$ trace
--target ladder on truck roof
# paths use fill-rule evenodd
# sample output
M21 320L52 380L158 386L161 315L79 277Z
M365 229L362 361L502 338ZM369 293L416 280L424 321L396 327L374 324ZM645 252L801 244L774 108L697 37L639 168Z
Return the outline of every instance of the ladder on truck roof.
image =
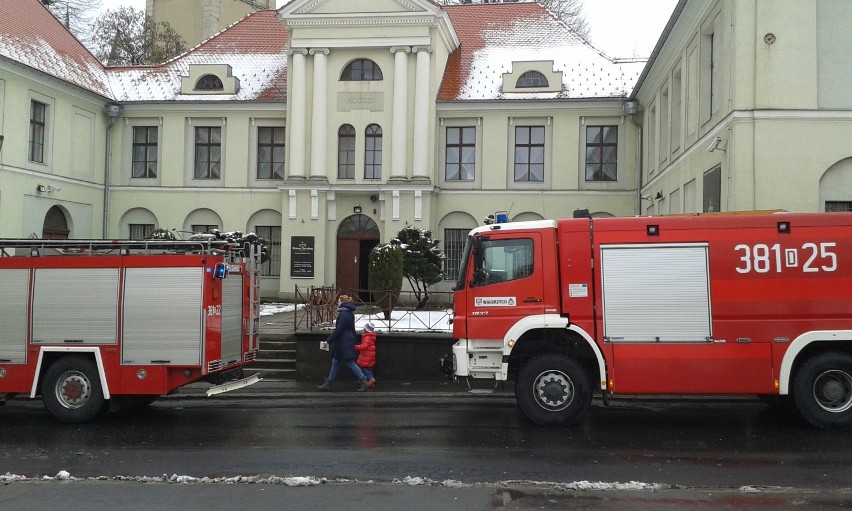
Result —
M55 255L82 255L86 256L105 255L153 255L176 254L212 254L229 255L231 259L252 250L224 240L192 240L188 241L172 240L58 240L36 239L6 239L0 238L0 257Z

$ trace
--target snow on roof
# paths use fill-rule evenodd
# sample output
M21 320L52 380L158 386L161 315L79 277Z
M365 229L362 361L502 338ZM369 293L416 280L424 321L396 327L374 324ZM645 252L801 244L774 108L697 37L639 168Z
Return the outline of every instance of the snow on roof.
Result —
M50 12L39 0L1 0L0 5L0 56L4 57L67 82L73 85L106 97L111 97L107 84L104 67Z
M459 36L462 45L450 56L438 99L444 101L509 99L539 99L624 97L629 94L643 68L644 60L615 61L589 44L549 11L537 3L496 3L445 7ZM563 72L562 90L558 92L502 93L502 74L512 72L512 62L553 61L553 70Z
M286 101L287 34L284 26L277 18L277 10L269 9L252 13L189 51L165 63L154 66L121 67L107 68L110 83L117 101L237 101L244 100ZM189 67L194 64L226 64L231 66L232 73L241 83L236 95L221 94L181 95L181 77L189 76Z
M0 5L0 55L105 97L123 102L146 101L286 101L288 34L275 9L254 12L189 51L162 64L151 66L105 67L37 0L1 0ZM536 3L501 3L445 6L462 45L450 55L438 96L439 101L610 98L628 96L644 65L643 60L623 61L613 60L586 42L549 11ZM538 91L503 93L502 74L512 72L513 62L553 61L553 71L562 72L563 82L559 92ZM192 64L228 64L241 85L237 94L181 95L181 78L188 75Z

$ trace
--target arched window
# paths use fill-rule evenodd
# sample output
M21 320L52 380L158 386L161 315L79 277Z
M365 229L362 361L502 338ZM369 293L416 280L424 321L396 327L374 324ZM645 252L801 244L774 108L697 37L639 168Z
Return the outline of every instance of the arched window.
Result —
M372 124L366 127L365 156L365 170L364 179L381 179L382 163L382 128L378 125Z
M340 127L338 133L338 179L354 179L355 163L355 130L353 126L346 124Z
M529 88L548 87L549 85L548 81L542 73L535 71L528 71L521 75L517 82L516 87L519 88Z
M344 69L341 76L341 81L379 81L383 80L382 71L376 63L368 59L358 59L349 63Z
M211 74L207 74L202 76L196 83L195 90L208 91L223 91L223 83L220 78L216 76Z

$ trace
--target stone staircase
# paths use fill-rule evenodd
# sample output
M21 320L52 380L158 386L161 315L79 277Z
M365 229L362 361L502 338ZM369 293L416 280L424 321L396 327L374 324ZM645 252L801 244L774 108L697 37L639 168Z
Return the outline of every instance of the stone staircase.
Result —
M296 344L291 335L261 335L258 355L256 360L245 368L249 374L258 373L262 379L272 381L291 380L295 379L296 363Z

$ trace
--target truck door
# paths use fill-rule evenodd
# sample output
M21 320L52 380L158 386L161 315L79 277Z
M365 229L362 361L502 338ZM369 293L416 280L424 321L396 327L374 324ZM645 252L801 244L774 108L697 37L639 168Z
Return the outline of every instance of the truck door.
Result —
M503 235L491 235L482 237L476 248L472 278L467 291L467 332L475 332L475 341L481 340L502 342L507 330L520 319L526 316L543 314L545 302L541 234L536 232L523 232L511 231Z

